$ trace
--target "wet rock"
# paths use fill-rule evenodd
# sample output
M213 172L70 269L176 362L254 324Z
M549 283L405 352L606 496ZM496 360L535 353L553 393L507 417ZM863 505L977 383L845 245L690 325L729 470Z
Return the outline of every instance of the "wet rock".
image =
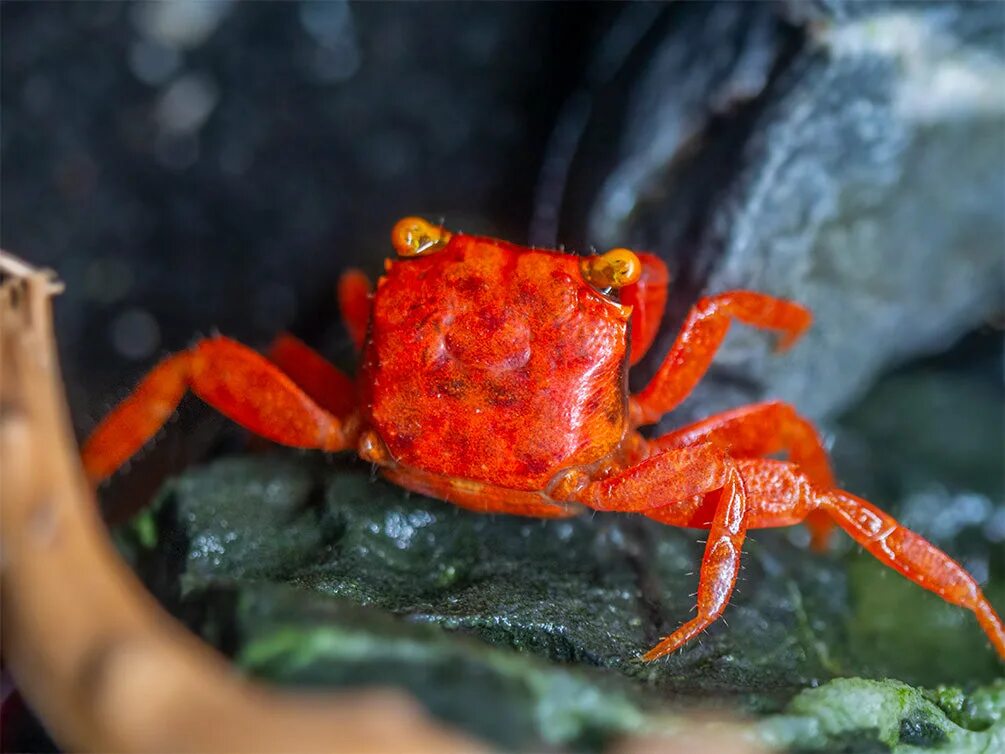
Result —
M801 345L780 359L772 356L769 337L739 328L731 335L710 377L670 423L768 395L790 400L812 417L828 416L848 406L882 370L913 355L938 351L1000 310L1003 293L1005 229L1005 148L1000 137L1005 110L1005 20L997 6L973 4L834 3L792 3L781 17L768 5L726 4L681 8L638 45L637 61L600 87L578 150L569 160L567 181L540 198L542 206L562 206L560 237L585 227L581 241L603 248L625 244L656 250L668 258L677 275L676 301L656 351L663 354L674 334L674 323L698 294L743 287L798 299L815 311L816 323Z
M119 534L140 572L166 605L251 674L288 684L358 686L381 682L409 689L435 714L503 746L594 748L625 732L674 734L683 713L696 706L761 715L757 730L768 741L817 752L885 745L904 751L941 741L962 747L997 741L1005 704L998 686L964 694L1001 676L1001 668L972 616L907 582L840 537L833 552L822 557L805 550L805 532L798 529L752 532L745 548L745 572L724 618L699 639L663 661L643 666L638 655L690 615L703 533L662 527L639 517L597 514L557 522L479 515L405 492L371 476L358 462L331 462L303 453L222 459L169 483L154 506ZM953 555L976 575L999 610L1005 605L1001 480L990 459L1001 457L1001 385L970 373L924 369L882 383L843 424L835 446L842 484L874 500ZM928 438L965 429L972 444L935 455Z
M435 715L509 749L539 749L544 746L570 745L578 749L596 749L618 734L672 730L674 716L657 712L644 696L626 684L576 665L553 664L533 654L496 648L416 620L398 621L386 611L284 585L243 583L198 591L189 596L189 604L198 603L202 610L199 625L204 635L236 638L235 661L243 670L279 683L310 687L366 687L386 684L412 692Z
M996 751L1005 746L1005 686L1000 681L973 694L967 701L974 704L990 704L996 709L991 719L953 719L943 700L947 696L967 698L959 689L944 690L933 698L907 685L889 680L837 679L822 687L801 692L789 705L785 714L764 721L758 725L762 738L772 745L804 751L887 751L902 754L932 750L951 751L958 753ZM863 742L872 740L878 745L871 748Z

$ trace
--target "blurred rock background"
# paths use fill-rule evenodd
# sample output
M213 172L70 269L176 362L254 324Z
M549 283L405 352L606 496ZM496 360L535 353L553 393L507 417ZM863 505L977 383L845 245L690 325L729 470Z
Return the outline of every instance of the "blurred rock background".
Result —
M391 223L406 212L441 217L452 227L501 235L516 241L584 249L624 244L655 250L672 263L676 281L664 349L685 310L700 292L743 286L794 297L814 307L819 323L804 344L784 360L771 360L763 335L735 332L709 383L677 419L769 393L789 398L815 418L845 408L882 369L920 353L937 352L1002 312L1005 180L1005 11L1000 4L844 3L630 5L295 3L184 2L2 5L2 208L0 242L33 261L54 266L70 285L57 310L76 423L85 431L155 357L215 328L257 346L290 327L330 350L339 337L331 291L339 270L355 264L377 273Z

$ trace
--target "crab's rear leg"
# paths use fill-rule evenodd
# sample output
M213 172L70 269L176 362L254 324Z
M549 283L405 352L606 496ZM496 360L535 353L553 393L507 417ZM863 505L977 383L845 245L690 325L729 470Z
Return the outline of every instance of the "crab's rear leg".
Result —
M920 586L937 594L946 601L973 611L978 621L1001 658L1005 661L1005 626L971 575L959 564L924 538L899 524L896 520L870 503L842 490L833 490L819 498L820 506L855 540L878 559Z
M835 486L834 478L826 450L814 426L790 405L779 400L735 408L681 428L650 442L650 451L684 447L701 443L710 442L736 458L756 458L783 452L799 467L815 487L826 490ZM834 527L834 521L823 511L812 511L804 522L810 530L814 549L824 551Z
M915 583L937 594L947 601L973 611L998 654L1005 660L1005 627L974 579L954 560L919 535L905 528L893 518L870 503L842 490L817 488L795 464L769 459L740 459L735 462L746 494L748 528L760 528L789 526L803 521L809 513L820 511L830 516L871 554ZM710 527L707 504L698 505L691 501L644 512L647 516L670 525ZM731 588L728 579L722 577L720 589Z
M793 344L811 324L812 316L808 309L794 302L750 291L732 291L702 298L691 310L675 342L656 373L647 386L633 397L633 418L636 424L649 424L657 422L661 416L678 406L691 392L707 371L733 319L755 327L776 330L782 334L778 346L782 351Z
M699 576L697 615L643 656L644 660L651 661L673 651L702 632L721 615L729 601L739 573L742 546L747 528L747 507L744 487L735 462L719 449L708 444L661 452L616 476L589 484L579 495L579 500L591 507L604 510L641 511L652 516L654 507L677 500L687 501L675 509L683 522L676 525L695 525L689 520L707 507L712 507L711 519L705 521L709 532Z
M123 401L98 425L85 444L82 453L85 470L92 480L98 481L110 475L152 438L173 413L184 394L189 389L224 415L258 435L284 445L333 451L346 449L348 442L341 420L324 409L275 365L253 350L223 336L200 341L186 351L167 357L146 376L129 397Z

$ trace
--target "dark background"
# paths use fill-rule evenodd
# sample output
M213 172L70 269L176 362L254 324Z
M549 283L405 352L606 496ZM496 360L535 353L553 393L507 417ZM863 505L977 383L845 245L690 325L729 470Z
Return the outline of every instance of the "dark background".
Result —
M914 357L942 353L967 332L985 333L974 359L993 364L1001 347L993 324L1002 313L1005 231L1005 107L994 93L994 67L1005 61L1005 7L998 5L819 1L810 3L567 4L563 3L3 3L0 243L7 249L58 271L69 286L57 305L57 326L75 423L85 433L157 357L217 329L258 348L289 328L337 360L346 356L332 291L339 272L351 264L378 273L392 222L405 214L424 214L457 229L498 235L524 244L648 248L666 258L675 277L667 325L636 381L651 373L688 307L702 291L742 286L799 299L818 316L813 331L785 361L771 358L767 338L740 331L730 340L706 384L677 420L769 395L787 398L818 420L851 406L879 373Z
M527 241L536 181L552 125L605 24L620 10L612 6L510 4L420 4L266 3L177 6L107 3L3 4L3 246L38 264L53 266L70 285L56 308L63 358L77 424L86 429L157 354L183 347L196 335L215 328L256 346L296 323L303 334L318 336L336 315L331 305L338 272L351 264L378 271L391 224L406 213L448 218L451 226Z

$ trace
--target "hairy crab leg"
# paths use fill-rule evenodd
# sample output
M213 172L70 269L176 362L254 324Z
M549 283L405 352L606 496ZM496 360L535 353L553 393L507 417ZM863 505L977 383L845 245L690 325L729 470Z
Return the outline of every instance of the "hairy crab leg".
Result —
M353 411L356 406L355 397L355 385L351 379L314 350L292 335L285 333L275 339L267 352L267 357L274 363L315 401L326 410L338 417L345 417Z
M701 633L721 616L729 602L739 575L742 547L747 528L748 510L743 482L736 467L730 467L725 485L719 493L700 569L697 597L697 615L664 639L642 656L644 661L652 661L672 652Z
M361 270L351 269L343 273L338 282L337 292L341 315L357 351L361 351L365 343L371 307L371 284L367 276Z
M197 342L192 348L164 359L144 378L130 396L121 402L98 426L85 443L82 453L85 471L94 482L110 475L149 440L169 418L188 389L229 418L253 432L282 445L338 451L349 446L340 419L322 408L276 366L260 354L230 339L215 337Z
M650 253L637 253L642 266L642 271L638 281L620 289L621 304L632 306L631 329L632 337L631 341L630 364L634 365L644 356L651 346L659 329L666 303L670 276L666 266L662 259Z
M573 500L596 510L624 512L645 512L681 500L687 500L719 490L726 486L733 460L723 451L709 443L668 450L654 455L612 476L591 482L572 495Z
M793 344L811 324L812 316L809 310L797 303L750 291L732 291L702 298L691 310L674 344L649 384L633 398L633 417L637 424L649 424L657 422L661 416L678 406L691 392L705 374L725 336L733 319L754 327L780 331L779 350L784 350Z
M650 451L684 447L709 441L734 457L759 457L784 452L803 471L814 486L823 489L830 489L836 484L826 450L813 424L798 414L794 407L781 401L772 401L732 409L679 429L649 442ZM823 511L811 511L805 522L811 533L813 548L818 551L825 551L835 525L833 520Z
M703 631L720 616L728 603L739 572L741 550L747 527L747 509L742 479L733 460L720 449L708 443L688 447L666 450L614 476L590 483L575 495L578 501L594 509L644 513L655 518L654 512L672 501L686 500L693 515L705 500L715 507L710 520L706 522L709 533L700 573L696 616L646 654L642 659L651 661L673 651ZM675 508L676 515L680 515L681 509Z
M955 561L935 546L868 502L840 489L820 489L793 463L767 459L740 459L735 462L747 496L747 528L763 528L787 526L802 522L810 512L821 511L830 516L872 555L916 584L935 593L948 602L972 611L998 654L1005 660L1005 626L973 578ZM646 511L645 515L666 524L678 526L710 527L706 504L689 500L682 503ZM731 582L722 578L719 589L731 589Z

